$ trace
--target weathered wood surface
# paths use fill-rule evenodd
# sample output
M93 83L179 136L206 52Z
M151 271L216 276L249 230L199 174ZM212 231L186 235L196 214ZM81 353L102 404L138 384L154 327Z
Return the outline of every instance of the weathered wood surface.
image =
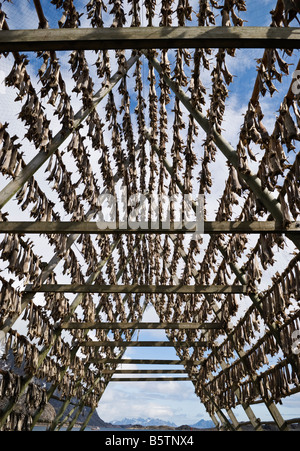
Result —
M80 346L87 347L113 347L111 348L118 347L120 348L125 347L172 347L170 348L176 347L185 348L194 347L192 348L199 347L208 347L210 343L201 341L202 342L192 342L180 341L176 342L166 341L134 341L130 342L122 341L86 341L79 343Z
M25 292L46 293L56 292L63 293L114 293L123 294L127 293L148 294L227 294L231 293L238 294L248 294L248 287L245 285L236 285L232 286L214 285L209 286L203 285L141 285L137 284L129 285L116 285L68 284L44 284L41 286L36 288L32 285L27 285Z
M176 222L165 228L162 224L156 228L149 222L147 228L141 227L134 229L127 226L124 227L118 223L115 224L107 222L107 228L101 229L96 222L29 222L0 222L0 233L38 234L137 234L172 234L176 233L183 234L190 234L196 232L196 222L192 222L188 227L184 227L181 223ZM292 222L288 225L284 225L280 222L272 221L255 221L251 222L231 221L225 221L221 222L215 221L204 221L203 233L208 234L237 233L248 234L271 233L300 233L300 222Z
M192 380L188 377L164 377L158 378L152 377L154 378L148 377L143 377L141 378L113 378L109 381L112 382L146 382L144 381L151 382L167 382L174 381L179 382L186 381L190 381Z
M91 359L87 362L90 364L94 363L97 364L116 364L114 365L123 364L127 364L158 365L200 365L202 361L182 360L168 360L146 359L115 359L103 358L105 359L98 358L100 359L94 358L96 359Z
M121 329L119 330L134 329L144 330L153 329L155 330L160 329L169 329L192 330L196 330L201 329L205 330L210 329L222 329L223 325L220 323L185 323L147 322L115 323L93 322L75 323L77 322L66 322L57 327L59 327L62 329L95 329L112 330Z
M100 373L103 374L186 374L186 370L171 369L147 370L143 369L139 370L133 370L127 369L125 370L105 370Z
M189 48L298 48L300 44L300 28L272 27L137 27L118 27L114 28L81 28L73 29L69 28L53 29L18 30L0 31L0 52L17 51L21 52L25 51L68 50L93 50L116 49Z

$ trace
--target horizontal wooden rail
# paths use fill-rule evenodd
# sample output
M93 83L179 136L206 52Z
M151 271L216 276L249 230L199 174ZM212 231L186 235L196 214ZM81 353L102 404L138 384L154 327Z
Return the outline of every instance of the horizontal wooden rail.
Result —
M123 370L107 370L101 371L101 374L186 374L186 370L163 369L157 370L144 370L146 369L136 370L125 369Z
M37 234L137 234L172 234L176 233L183 234L191 234L197 232L196 222L192 222L187 226L183 226L182 223L175 222L165 227L162 222L159 226L149 222L147 227L141 226L137 222L135 228L130 228L127 224L123 226L119 223L105 223L105 228L101 227L95 222L24 222L0 222L0 233ZM248 234L271 233L293 233L300 232L300 222L293 222L284 226L282 223L274 221L211 221L205 221L203 224L203 233L208 234L218 234L229 233L234 234L239 233Z
M74 29L66 28L56 29L12 30L0 32L0 52L19 51L89 50L120 49L185 48L287 48L300 48L300 28L270 27L215 27L134 27L98 28L80 28Z
M222 329L223 325L220 323L169 323L163 322L159 323L157 322L153 323L147 322L118 323L88 322L79 323L73 322L65 322L58 326L62 329L83 329L95 329L112 330L121 329L119 330L134 329L144 330L153 329L169 329L192 330L196 330L201 329L205 330L212 329Z
M191 379L188 377L164 377L158 378L152 377L154 378L148 377L140 378L113 378L109 381L112 382L160 382L158 381L163 382L177 381L175 382L190 381L191 383Z
M87 363L90 364L116 364L114 365L124 364L129 365L131 364L140 365L138 364L145 365L194 365L196 366L201 364L201 361L183 360L173 360L141 359L117 359L119 358L113 359L105 358L103 359L99 358L90 359Z
M77 343L81 346L86 347L120 347L118 348L127 347L176 347L185 348L194 347L192 348L199 347L208 347L210 343L206 342L186 342L181 341L176 342L164 341L134 341L130 342L122 341L84 341L86 342Z
M43 293L55 292L68 293L87 293L126 294L130 293L145 294L227 294L231 293L238 294L247 294L249 291L246 285L225 286L221 285L213 285L209 286L197 285L141 285L137 284L129 285L115 285L69 284L45 284L36 288L32 285L26 285L26 292Z

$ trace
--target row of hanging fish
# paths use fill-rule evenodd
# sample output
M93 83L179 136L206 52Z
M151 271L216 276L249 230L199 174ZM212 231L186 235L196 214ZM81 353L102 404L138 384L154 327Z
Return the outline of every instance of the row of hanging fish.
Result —
M274 173L277 175L283 172L284 168L282 165L286 161L284 153L278 141L272 137L271 141L266 130L261 121L263 117L259 104L256 105L256 110L253 106L250 102L249 108L245 116L245 120L244 127L241 131L241 139L238 148L238 152L240 152L242 147L242 142L248 145L248 152L251 158L255 160L256 159L249 147L249 142L252 141L267 146L269 143L273 153L269 152L267 155L272 156L274 162L279 163L274 167L277 168L281 168L279 173L276 169L272 170L272 167L270 158L267 160L270 170L269 176L272 177ZM280 57L277 51L273 51L273 57L270 50L267 54L267 62L270 66L269 72L272 76L276 73L278 79L281 80L281 75L276 70L274 64L277 59L280 69L284 74L288 74L288 65ZM221 203L225 213L227 210L227 216L223 216L224 219L229 218L231 214L230 207L234 202L226 202L225 196L223 195ZM236 181L235 186L237 193L241 194L242 185L239 180L235 178ZM254 273L259 277L259 271L256 264L254 268ZM277 161L277 153L274 152L274 149L280 151ZM261 168L266 168L267 166L265 161ZM244 160L246 164L246 154L243 152ZM261 180L265 184L267 179ZM291 138L295 138L295 134L293 134ZM276 122L280 124L280 119ZM248 170L248 166L245 166L246 170ZM258 173L262 175L262 170ZM250 275L248 279L252 279ZM231 253L227 251L230 256ZM280 112L282 114L282 108ZM289 114L288 118L291 118ZM276 147L274 144L275 141Z
M297 153L295 160L285 178L281 191L281 202L286 204L286 208L296 222L299 217L300 213L300 153Z
M8 281L4 279L4 278L0 276L1 291L0 296L0 305L1 323L2 326L8 318L12 317L17 314L20 315L21 313L21 297L20 292L12 287L13 280L12 279Z
M80 172L80 181L84 184L85 188L82 194L82 198L88 201L92 208L93 208L97 211L99 207L98 201L100 194L100 190L91 166L89 159L89 155L85 146L84 145L84 140L77 131L73 135L67 150L74 156L78 168ZM76 185L80 183L77 181Z
M285 320L287 317L287 310L293 303L293 299L299 302L300 284L300 276L299 253L290 263L283 275L274 277L273 281L273 285L262 297L261 302L264 318L270 322L276 318Z
M249 377L245 382L241 382L246 375L247 377L250 368L254 369L269 363L264 349L258 348L248 360L249 368L243 369L243 364L240 362L226 370L222 371L218 376L213 379L204 386L196 382L196 393L200 394L201 398L207 401L207 393L214 393L218 395L215 399L215 402L219 408L233 408L237 405L244 402L253 402L257 397L261 397L267 401L272 400L277 400L287 395L287 389L290 393L289 383L299 386L299 380L294 371L288 367L288 363L286 363L284 368L292 375L287 380L286 375L283 371L278 370L282 364L279 365L256 376L256 372L252 373L253 378ZM277 380L278 386L274 383L271 387L270 381ZM239 398L237 401L236 392L237 388L239 391ZM215 412L215 407L211 406L213 410ZM272 343L272 337L269 338ZM288 381L288 385L284 383Z
M6 334L5 353L4 358L12 351L15 358L15 362L18 367L24 364L24 372L34 372L37 370L38 366L39 351L36 345L32 343L24 336L20 335L14 330L10 329L10 331Z
M43 409L47 404L46 390L34 383L30 383L26 389L25 394L22 396L20 405L17 404L13 411L9 415L5 425L0 430L3 431L29 431L33 421L33 417L37 409ZM13 398L17 398L20 393L22 377L13 373L10 371L1 371L0 376L0 398L4 403Z
M40 82L42 83L41 98L48 97L48 104L52 105L55 108L54 115L57 115L61 122L63 132L65 133L69 130L72 130L74 125L74 112L71 103L71 99L66 90L66 85L61 74L61 69L58 57L54 51L44 51L36 53L38 57L43 59L43 63L38 72Z
M0 244L1 258L8 263L8 269L12 272L21 280L25 277L26 281L33 281L40 275L41 267L41 262L40 257L36 256L33 250L32 242L28 239L27 241L17 235L11 234L5 234L3 239Z
M215 18L214 9L221 9L222 21L222 26L242 26L244 21L237 15L237 12L246 11L246 4L244 0L226 0L223 5L218 5L218 2L214 0L201 0L198 17L199 21L205 25L216 25ZM185 25L186 21L191 21L194 12L192 6L188 0L179 0L176 4L169 2L162 2L160 6L160 18L161 16L160 26L171 26L173 22L175 13L179 26ZM102 17L102 13L108 11L108 5L102 0L89 0L86 6L88 13L88 17L94 27L102 27L104 23ZM109 5L113 5L109 12L113 19L111 27L120 27L126 24L126 15L123 3L119 1L109 2ZM142 6L140 0L133 0L130 4L130 8L127 14L132 17L131 21L129 26L141 26L140 12ZM74 7L73 2L69 3L58 0L51 1L58 7L62 7L66 12L64 14L70 15L73 10L74 17L73 22L63 26L78 27L78 20L74 11ZM148 20L148 26L153 26L153 19L156 14L157 1L147 1L145 5L146 11L146 17Z
M61 296L58 297L61 298ZM76 280L76 277L75 278Z
M24 321L28 321L27 326L28 332L27 334L30 339L40 338L38 344L48 346L51 342L53 334L53 329L48 317L47 318L45 314L40 306L36 306L33 300L31 300L26 307L22 318Z
M32 303L29 311L33 313L27 313L30 315L29 322L30 333L32 334L35 333L38 337L41 332L41 328L39 322L40 318L37 314L37 310L33 309L33 305ZM61 310L63 303L62 295L58 295L54 294L55 298L54 305L52 309L53 317L56 319L60 318L62 314L68 313L63 309ZM55 350L54 348L55 355L59 355L61 352L61 347L56 341ZM47 305L51 305L51 302L49 298L52 298L51 294L45 296ZM36 367L36 361L37 355L34 351L34 364L29 364L29 366ZM60 312L59 310L56 315L55 311L55 305L60 306ZM38 375L42 378L46 374L42 374L41 370L39 370ZM61 243L61 249L65 248L66 243ZM51 374L51 370L48 366L47 369L48 374ZM35 187L34 181L28 188ZM21 200L22 198L22 191L18 199ZM78 365L78 361L76 367L82 368L82 365ZM18 350L21 355L22 346ZM82 377L87 373L84 371L81 375ZM75 278L78 282L78 276L77 278L75 274ZM32 198L29 196L28 200Z
M58 218L57 214L53 210L54 204L48 200L43 192L39 187L35 179L32 177L28 182L27 181L17 195L18 202L23 210L27 209L30 203L34 204L30 212L35 219L43 221L49 221L52 219ZM0 125L0 145L1 151L0 170L4 175L8 175L14 178L18 176L20 172L26 165L23 159L23 153L18 151L22 145L14 143L18 138L15 136L11 137L7 131L8 124Z
M83 208L81 205L80 198L77 194L75 189L76 185L73 184L71 178L71 173L67 171L67 169L64 163L60 152L57 152L55 156L50 160L46 171L50 173L46 181L53 182L53 187L58 193L58 195L62 203L68 214L71 214L78 220L83 217Z
M0 169L2 174L11 176L14 178L18 175L25 164L22 157L22 153L18 152L21 147L21 144L17 144L16 142L18 138L16 135L11 137L7 131L8 123L0 124Z
M271 324L274 319L274 313L271 317L266 314L266 305L267 300L274 304L273 309L277 308L273 300L279 299L279 304L278 311L275 313L278 320L279 314L283 315L283 319L281 329L281 347L287 355L291 355L292 349L293 332L297 330L298 324L289 319L294 317L293 311L287 316L285 312L287 308L291 305L291 300L286 294L288 289L287 285L292 286L291 292L297 299L297 284L291 280L295 280L295 273L299 271L298 255L282 275L275 280L272 288L265 294L261 297L262 317L267 324ZM255 333L261 330L258 322L260 316L256 308L252 305L239 322L232 333L230 331L230 337L223 344L218 347L218 355L225 356L231 356L233 351L244 348L245 344L250 345L252 341L255 337ZM211 354L202 364L202 369L207 375L207 371L215 371L215 366L216 362L215 355ZM273 357L278 351L278 343L275 343L274 338L266 334L267 344L272 338L275 348L268 347L268 351ZM270 299L270 293L273 293L274 297ZM279 286L283 283L283 287Z
M43 333L43 339L46 345L48 341L49 329L45 330L45 322L44 326L41 324L39 315L37 317L37 310L36 306L32 311L34 305L32 302L30 307L29 322L29 334L41 337L41 333ZM27 369L31 368L35 368L37 364L37 356L38 356L36 348L33 348L33 352L32 354L30 344L27 352L29 359L29 363L27 363ZM15 342L15 349L17 349L16 358L16 363L20 363L23 359L23 353L26 347L21 339L19 342L20 346L18 348ZM9 239L19 240L17 236L9 236L8 240ZM28 195L26 200L28 202L34 199ZM62 306L61 300L60 298L56 304ZM33 179L30 186L35 186L35 182ZM30 359L30 356L34 357L32 362ZM61 312L60 310L58 317L61 317ZM28 266L27 258L25 262ZM55 350L60 349L56 346ZM17 309L14 309L15 313L17 312ZM7 343L9 344L10 340L8 339ZM9 245L7 241L6 247ZM18 244L15 247L17 250ZM19 198L21 201L21 194ZM6 290L2 292L5 294ZM37 276L36 272L34 276ZM12 296L12 301L14 298ZM4 249L5 252L5 246Z
M81 14L79 14L75 7L73 3L73 0L51 0L51 3L56 6L57 9L63 9L63 13L61 18L58 23L60 28L76 28L80 26L80 20Z
M44 65L40 73L43 83L43 94L48 95L52 91L50 103L55 104L60 94L61 102L58 108L58 113L63 122L66 116L69 124L72 119L72 114L66 93L58 94L57 89L59 74L59 67L57 59L47 59L47 55L43 53ZM161 316L166 319L189 319L198 316L204 319L210 312L209 306L203 301L203 309L199 312L193 301L186 303L186 298L169 296L166 305L161 299L157 305ZM86 184L84 198L94 205L97 189L81 135L75 132L72 140L78 140L78 145L72 141L68 150L73 153L81 171L81 181ZM62 163L62 159L58 156L51 173L59 191L64 194L62 198L65 208L76 207L73 219L83 219L83 211L77 199L75 188ZM43 138L40 144L45 147L51 137L46 119L42 116L35 95L28 95L26 106L21 116L29 128L28 136L37 143L35 135L36 131L33 121L35 119ZM75 92L82 93L84 105L90 105L93 86L83 52L74 52L71 56L71 65L76 85ZM124 150L120 148L121 137L114 99L110 94L107 106L107 113L110 118L114 136L113 142L116 149L114 156L118 162L120 175L125 176L134 187L134 174L126 170ZM231 78L225 63L224 55L219 53L218 67L212 71L212 75L216 82L215 96L219 90L223 94L217 110L211 109L211 121L220 126L227 93L223 80L230 82ZM174 142L179 148L173 148L173 162L176 170L169 189L175 189L179 171L182 170L184 148L180 131L183 127L182 113L178 101L175 105L174 130ZM60 358L63 363L70 366L75 375L92 383L94 379L93 373L88 373L82 361L77 358L70 362L70 348L59 338L52 349L52 355ZM29 324L29 335L44 339L43 334L44 329L46 344L50 338L40 309L30 303L25 314ZM21 57L16 63L8 81L19 90L19 96L25 96L29 85L26 73L26 59ZM160 239L156 237L149 241L148 250L151 269L145 267L144 276L152 279L161 277L161 255L157 250ZM46 294L46 310L52 311L52 318L57 322L69 313L67 299L61 294ZM80 16L75 9L73 1L54 0L51 2L64 12L59 26L66 27L79 26ZM74 281L84 280L74 255L67 251L66 238L53 238L65 259L65 271L70 270ZM102 299L104 312L110 320L125 319L125 310L121 296L117 295L112 298ZM244 1L225 1L222 13L223 25L242 25L242 20L237 17L234 10L243 11L245 6ZM130 107L126 83L122 83L120 87L123 103L121 109L124 114L124 121L121 127L126 130L125 137L129 150L133 148L130 119L128 115ZM239 343L248 342L253 338L253 316L246 318L245 324L237 328L235 334ZM272 76L279 77L279 73L274 66L274 54L269 54L270 63L262 71L262 81L272 90ZM178 81L184 84L186 78L183 72L183 59L187 65L190 57L187 52L177 52L175 74ZM25 207L37 197L37 185L32 180L23 192L19 193L19 198ZM64 395L84 395L85 390L81 386L76 393L72 373L67 373L62 384ZM262 238L259 251L263 262L272 263L274 255L269 249L275 240L268 238ZM84 320L91 321L96 317L95 307L91 296L84 296L82 304ZM101 14L105 7L104 3L90 0L89 5L91 18L98 27L101 22ZM81 243L86 261L90 253L94 264L88 268L90 272L95 267L97 254L92 242L83 238ZM47 371L57 380L59 371L47 357L37 373L40 378L46 377ZM213 24L214 16L209 7L218 6L216 2L207 0L200 3L202 19ZM190 20L191 8L188 2L179 1L177 12L179 24L183 24L185 20ZM125 18L123 4L117 1L113 3L114 26L123 26ZM180 256L178 250L183 243L179 239L173 253L170 266L171 277L175 278ZM247 268L249 279L260 280L261 274L257 258L253 258ZM230 205L226 210L226 204L236 202L234 196L230 194L228 189L221 206L220 214L227 218L231 217ZM196 249L191 247L187 257L186 272L186 282L190 279L195 261ZM228 257L234 259L242 254L246 242L232 242ZM172 23L172 5L162 2L162 19L164 25ZM242 192L243 186L237 175L236 171L230 168L231 186L235 187L238 193ZM190 338L191 342L197 338L194 332L175 331L170 334L174 339ZM237 305L235 297L227 296L225 302L228 306L227 319L236 312ZM256 129L249 111L247 133L251 134L251 140L261 139L255 135ZM225 262L218 269L216 276L218 280L225 283L228 276ZM112 283L116 283L116 269L112 260L107 266L107 275ZM154 71L151 70L149 76L151 80L150 100L156 103L155 78ZM100 123L97 122L97 138L103 151L102 164L107 163L108 155L104 151L102 140ZM251 361L252 368L262 363L266 357L262 354L256 353ZM209 187L210 181L208 166L203 164L203 185ZM37 351L32 350L28 366L34 372L36 367ZM20 363L25 346L20 339L15 347ZM157 111L153 108L150 115L154 130L158 129ZM153 180L157 172L156 162L153 151L151 157L151 176ZM277 163L284 164L280 148L273 163L275 173ZM147 2L148 21L153 17L154 2ZM131 295L128 300L131 311L136 313L138 306ZM135 273L136 265L131 261L129 267L131 272L124 277L139 277ZM133 21L138 24L138 17L134 11L138 6L138 2L132 2ZM94 135L93 121L99 121L95 113L92 121L89 122L89 135ZM84 339L84 331L73 332L73 338ZM108 248L110 243L98 240L101 250ZM203 279L208 278L209 264L206 265L202 274ZM232 350L228 346L221 355L232 356ZM186 187L190 187L191 179L187 171L185 182ZM133 253L133 240L128 239L129 253ZM101 388L89 402L94 406ZM283 104L281 115L290 121ZM124 61L124 55L119 53L118 62L121 66ZM113 356L114 352L110 348L105 351L107 356ZM188 358L189 350L182 350L181 354ZM169 277L166 263L163 278ZM125 261L126 255L121 246L120 253ZM278 64L286 67L275 53ZM115 339L120 338L120 331L115 331ZM214 149L206 149L213 158ZM103 331L97 331L98 336L104 338ZM31 118L27 117L32 106L33 114ZM217 261L213 255L212 262L217 268ZM212 97L211 105L215 106L216 98ZM289 136L281 135L287 144ZM165 90L164 104L168 103ZM109 186L109 174L105 183ZM54 275L49 282L55 283ZM94 355L94 350L86 355ZM125 338L130 339L128 331ZM73 388L68 391L68 384ZM169 246L166 240L165 249Z
M33 142L36 148L46 151L52 138L52 133L49 128L50 122L46 117L41 103L33 87L29 76L26 67L29 63L29 61L25 55L14 54L15 62L9 75L6 77L5 82L6 86L16 88L18 92L16 101L20 101L24 98L27 98L21 109L19 117L24 123L27 128L27 132L25 136L30 142Z
M272 11L274 15L276 12L276 17L273 18L276 22L277 26L280 26L283 22L284 26L288 26L290 22L296 19L298 20L297 14L300 13L300 6L298 1L296 0L283 0L283 8L279 8Z
M288 396L292 393L291 389L291 385L295 385L299 386L299 380L298 376L290 367L287 363L285 364L279 363L279 364L259 376L257 381L248 380L242 383L239 387L239 400L237 400L234 387L230 387L228 390L222 391L217 399L214 398L215 405L210 401L205 392L203 395L206 399L208 411L212 413L216 411L216 403L218 408L235 408L238 404L243 403L250 404L254 402L258 397L263 399L267 402L273 401L280 402L284 397Z
M256 374L260 367L268 363L267 355L273 356L278 355L279 347L274 337L267 332L265 336L257 342L255 346L246 354L248 363L245 371L247 371L251 368L253 374ZM209 373L216 372L216 364L221 361L223 357L228 358L228 357L232 358L234 350L240 348L240 338L236 336L236 331L235 336L227 340L227 348L225 354L222 351L224 345L214 350L212 359L212 354L205 360L202 361L199 374L195 373L195 376L198 377L199 385L201 380L207 379ZM287 353L285 354L291 356L293 332L299 330L299 321L297 313L293 322L290 321L288 325L283 325L281 331L282 343L286 342L285 348L281 348ZM240 361L236 361L227 371L222 373L224 378L229 373L229 378L226 383L229 387L233 380L236 382L241 379L232 379L229 372L233 369L234 365L239 365ZM219 374L215 379L216 383L219 377ZM244 319L242 319L240 323L244 323ZM216 360L216 355L218 354L218 360ZM234 337L237 339L235 343ZM243 378L243 373L240 377ZM253 307L251 310L253 313Z
M226 65L226 55L235 56L235 49L219 49L215 55L216 63L211 73L212 85L212 92L210 96L210 103L207 115L209 122L209 129L203 146L204 152L204 156L202 159L202 165L199 177L200 189L200 193L211 193L212 179L211 172L209 168L209 164L215 161L215 156L217 151L213 135L213 129L221 133L221 127L225 110L225 102L228 95L228 86L232 83L233 77ZM246 7L244 1L225 1L222 6L217 5L217 2L205 0L199 4L198 24L201 26L210 25L215 25L216 23L214 8L221 8L222 26L243 26L243 20L238 17L236 12L245 11ZM213 52L209 48L205 52L201 50L201 58L206 69L209 69L209 63L205 57L205 53L209 55ZM197 51L194 56L198 58Z
M247 352L243 359L235 362L227 369L218 374L205 388L211 390L219 390L222 394L228 387L234 391L238 385L244 393L249 391L249 387L254 387L254 395L251 399L253 402L257 396L261 396L267 400L272 399L273 395L276 391L271 389L269 395L262 389L265 380L270 374L273 378L273 369L267 371L258 377L260 386L254 384L250 377L247 382L243 383L241 381L249 371L255 376L261 367L269 364L268 355L274 356L278 354L279 350L279 346L274 337L268 331L264 337L259 340L250 351ZM291 357L292 343L293 332L299 330L299 314L296 314L293 321L290 321L288 325L283 325L280 332L283 344L286 340L286 347L282 348L287 355ZM198 387L201 389L200 381L205 377L207 379L209 373L215 372L216 368L207 365L208 361L203 361L199 373L199 382ZM293 384L299 387L299 381L293 368L291 368L293 376L289 380L289 384ZM247 364L242 371L244 363L247 357ZM281 393L281 396L285 396L288 393ZM280 399L275 394L274 396L276 400ZM285 367L290 363L286 360ZM231 407L227 404L225 404L226 408ZM220 355L219 350L214 350ZM214 383L213 387L209 384ZM290 393L290 387L287 392ZM230 406L235 407L235 404ZM277 374L276 377L281 376Z
M39 352L36 346L31 344L26 337L20 335L14 331L10 331L6 338L6 355L12 350L14 357L14 363L18 366L25 365L24 368L27 374L34 374L40 379L55 382L60 376L60 368L57 361L64 367L68 367L79 376L84 377L86 373L82 361L77 358L71 360L71 350L69 345L63 341L59 335L55 340L50 353L45 359L39 362ZM23 318L29 321L28 329L30 338L41 337L41 326L45 332L45 328L41 323L41 313L40 308L31 303L30 309L27 309ZM45 336L44 345L49 347L49 342ZM66 395L75 396L77 393L66 393ZM51 359L51 355L58 359L55 361ZM69 383L73 377L69 374ZM110 356L106 351L106 356ZM90 380L92 376L90 375L88 379Z

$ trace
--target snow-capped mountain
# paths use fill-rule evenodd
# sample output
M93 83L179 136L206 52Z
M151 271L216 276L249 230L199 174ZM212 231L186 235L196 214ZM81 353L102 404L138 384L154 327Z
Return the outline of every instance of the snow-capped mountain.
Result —
M177 425L169 421L155 418L125 418L123 419L112 422L112 424L117 425L131 425L152 426L162 426L160 425L166 426L177 427Z
M135 425L140 425L144 427L151 426L162 426L179 427L176 424L169 421L156 418L123 418L122 420L118 420L111 422L111 424L120 426L120 425L124 426ZM212 421L208 421L201 419L203 420L198 421L196 424L190 425L191 427L201 429L212 428L214 427L214 423Z

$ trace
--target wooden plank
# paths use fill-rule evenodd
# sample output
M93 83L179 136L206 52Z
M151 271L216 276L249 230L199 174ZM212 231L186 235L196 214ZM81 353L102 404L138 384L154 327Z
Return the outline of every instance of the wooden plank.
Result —
M77 344L80 346L85 347L113 347L111 348L117 347L121 348L122 347L169 347L173 348L174 347L187 348L194 347L192 348L201 347L206 347L210 346L208 342L185 342L181 341L176 342L164 341L134 341L130 342L122 341L85 341Z
M126 226L125 228L118 223L107 223L107 229L100 229L96 222L88 222L84 221L80 222L0 222L0 233L35 234L130 234L172 234L176 233L183 234L191 234L196 232L196 222L189 225L188 228L183 226L178 222L171 224L170 227L163 227L163 223L159 228L154 228L150 221L147 228L142 228L133 229ZM205 221L204 226L203 233L208 234L218 234L229 233L233 234L242 233L250 234L269 233L300 233L300 222L293 222L285 226L281 222L271 221L252 221L254 222L228 221L221 222L213 221Z
M0 34L0 52L17 51L24 52L54 50L94 50L115 49L190 48L286 48L291 49L300 47L300 28L270 27L133 27L118 27L116 28L84 28L72 29L68 28L54 29L22 30L2 30Z
M125 369L123 370L107 370L101 371L101 374L186 374L186 370L163 369L157 370L144 370L146 369L136 370Z
M44 14L43 9L41 5L40 0L33 0L35 7L39 20L39 28L47 28L48 26L48 22Z
M196 330L201 329L205 330L210 329L222 329L224 326L220 323L168 323L164 322L158 323L143 322L121 323L123 322L118 323L88 322L79 323L73 322L66 322L61 324L58 328L65 329L83 329L95 329L112 330L121 329L119 330L133 329L146 330L151 329L155 330L162 329L169 329L192 330Z
M163 360L151 359L153 360L147 359L111 359L107 358L101 359L102 358L97 359L91 359L86 363L91 364L113 364L117 365L122 364L131 364L154 365L196 365L200 365L202 361L182 360Z
M158 378L152 377L154 378L149 377L145 377L143 378L113 378L109 381L112 382L147 382L162 382L177 381L175 382L190 381L191 383L191 379L188 377L164 377Z
M32 285L27 285L25 292L44 293L54 292L63 293L108 293L129 294L127 293L150 294L227 294L231 293L238 294L247 294L249 291L246 285L225 286L221 285L213 285L209 286L197 285L162 285L158 286L154 285L141 285L137 284L129 285L114 285L76 284L44 284L41 286L36 288Z

